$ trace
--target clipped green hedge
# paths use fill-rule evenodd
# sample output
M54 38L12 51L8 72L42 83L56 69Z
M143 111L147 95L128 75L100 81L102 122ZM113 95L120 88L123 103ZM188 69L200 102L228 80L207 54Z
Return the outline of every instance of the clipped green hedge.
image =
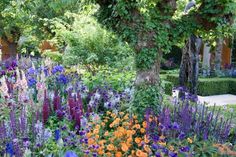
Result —
M234 78L199 78L198 87L198 95L205 96L213 95L226 94L236 94L236 79ZM167 81L172 82L174 86L178 86L179 82L179 76L177 75L167 75L166 78Z

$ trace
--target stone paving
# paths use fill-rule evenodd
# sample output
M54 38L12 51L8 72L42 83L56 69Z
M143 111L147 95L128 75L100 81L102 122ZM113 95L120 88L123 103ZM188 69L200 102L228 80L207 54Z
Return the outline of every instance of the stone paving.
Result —
M225 95L221 95L207 96L198 96L199 101L202 103L208 103L209 106L214 106L212 105L216 104L216 106L221 106L231 104L236 104L236 95L228 94L223 94Z

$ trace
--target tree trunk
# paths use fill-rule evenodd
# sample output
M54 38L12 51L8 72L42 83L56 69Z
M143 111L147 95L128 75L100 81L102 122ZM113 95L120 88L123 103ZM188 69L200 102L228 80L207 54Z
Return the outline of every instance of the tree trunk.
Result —
M217 46L216 44L215 57L215 71L218 72L221 70L222 55L223 47L223 40L224 39L220 38L219 39L218 38L216 42Z
M2 61L9 59L15 59L17 54L17 43L6 40L1 39L3 40L1 40L2 48Z
M211 56L210 52L211 46L209 46L209 43L205 43L204 45L203 56L203 66L202 64L203 70L203 76L209 76L210 74L210 60Z
M181 86L187 86L189 82L190 93L196 95L197 93L197 86L199 70L199 54L202 42L200 38L196 37L195 35L191 35L191 36L186 43L185 48L184 46L182 57L180 69L179 78L179 82Z

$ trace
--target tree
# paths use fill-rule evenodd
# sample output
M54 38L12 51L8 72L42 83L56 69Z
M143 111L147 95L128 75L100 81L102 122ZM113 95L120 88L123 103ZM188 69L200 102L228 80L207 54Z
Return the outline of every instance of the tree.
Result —
M1 1L0 2L0 35L2 46L3 44L2 51L3 54L2 59L4 60L11 57L16 57L17 47L17 43L24 29L26 29L28 25L27 24L27 16L28 18L27 9L27 5L26 1L23 0L19 1L15 1L3 0Z
M41 41L42 39L46 39L50 38L54 36L52 29L51 22L56 18L63 19L65 12L69 11L72 12L78 12L79 6L82 2L79 3L78 0L59 0L55 1L43 0L0 0L0 35L2 43L4 43L3 52L3 59L6 59L10 57L15 57L17 52L17 44L19 39L21 35L33 36L37 37Z
M212 32L216 28L219 30L223 30L232 24L232 17L234 14L235 2L232 0L219 1L205 0L199 0L196 8L192 10L189 14L176 17L175 13L178 7L176 0L119 0L115 1L105 0L95 0L100 6L100 13L98 16L102 22L122 36L124 40L134 47L135 52L136 70L137 71L135 89L134 108L135 112L143 114L146 107L149 107L157 111L159 102L159 81L160 59L163 52L167 52L170 50L171 46L179 42L183 41L192 34L196 36L202 32Z

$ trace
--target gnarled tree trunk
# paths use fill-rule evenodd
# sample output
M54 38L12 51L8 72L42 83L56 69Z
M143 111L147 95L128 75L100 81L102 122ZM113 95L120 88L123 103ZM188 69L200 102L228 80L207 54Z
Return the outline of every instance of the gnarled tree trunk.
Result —
M202 40L194 35L191 35L191 36L186 43L185 48L184 46L182 57L180 69L179 78L179 82L181 86L187 86L189 82L190 92L190 93L196 95L197 93L197 86L199 70L199 54L202 42Z
M1 39L2 51L2 61L9 59L15 59L17 54L17 43L13 41L9 41L7 40Z

